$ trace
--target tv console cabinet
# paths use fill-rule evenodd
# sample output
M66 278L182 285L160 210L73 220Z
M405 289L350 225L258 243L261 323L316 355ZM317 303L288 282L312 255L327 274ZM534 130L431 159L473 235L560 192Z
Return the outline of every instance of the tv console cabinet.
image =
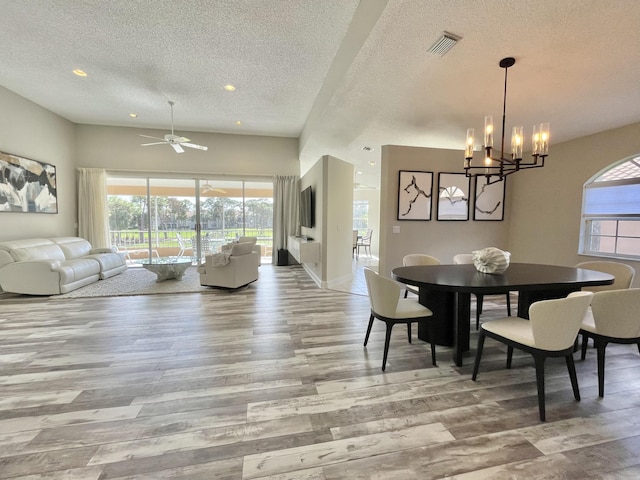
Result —
M289 252L297 262L301 264L308 263L320 263L320 243L315 241L307 240L304 237L288 236L288 248Z

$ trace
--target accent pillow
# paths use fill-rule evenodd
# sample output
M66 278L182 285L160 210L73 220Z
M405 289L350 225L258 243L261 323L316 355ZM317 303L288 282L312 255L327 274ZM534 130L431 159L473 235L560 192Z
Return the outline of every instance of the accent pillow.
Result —
M234 244L231 250L231 255L234 256L238 256L252 253L253 245L252 243L236 243L238 244Z

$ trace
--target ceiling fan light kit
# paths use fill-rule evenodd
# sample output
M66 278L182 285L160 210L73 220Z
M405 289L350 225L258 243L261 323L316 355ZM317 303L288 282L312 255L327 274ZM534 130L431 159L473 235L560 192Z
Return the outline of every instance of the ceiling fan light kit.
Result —
M184 153L184 149L181 147L185 147L207 151L209 147L192 143L191 144L191 139L174 134L174 130L173 107L176 102L168 101L171 109L171 134L165 134L163 138L140 134L141 137L159 140L158 142L154 142L141 144L141 146L150 146L155 145L168 144L173 148L176 153Z
M505 136L507 81L507 70L515 64L516 60L512 57L506 57L499 62L499 66L505 70L501 143L500 157L493 157L493 138L494 128L492 115L485 116L484 139L484 146L485 156L483 165L472 165L474 150L474 128L467 129L464 165L466 177L486 177L488 184L499 182L509 175L523 169L543 167L545 159L548 155L549 141L549 123L542 123L533 127L532 144L532 160L528 162L522 162L524 138L522 125L513 127L511 141L511 153L510 157L505 156Z

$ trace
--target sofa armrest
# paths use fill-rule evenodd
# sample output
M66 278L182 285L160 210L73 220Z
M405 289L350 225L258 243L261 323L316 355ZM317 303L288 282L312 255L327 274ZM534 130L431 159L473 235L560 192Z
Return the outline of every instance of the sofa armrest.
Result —
M117 253L117 248L113 247L109 248L93 248L90 250L90 254L94 254L113 253Z
M43 295L60 294L61 261L55 260L44 260L22 261L6 265L0 269L0 286L4 291L25 294Z

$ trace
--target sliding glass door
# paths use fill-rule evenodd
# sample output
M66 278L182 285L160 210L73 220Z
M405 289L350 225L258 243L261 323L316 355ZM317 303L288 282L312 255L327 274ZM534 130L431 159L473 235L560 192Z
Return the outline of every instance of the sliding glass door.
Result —
M242 236L257 236L264 262L271 262L273 209L273 186L271 181L260 182L239 180L147 178L108 176L108 198L112 244L125 251L130 264L136 264L150 256L167 257L190 257L195 264L200 263L206 254L219 252L221 245L231 242Z

